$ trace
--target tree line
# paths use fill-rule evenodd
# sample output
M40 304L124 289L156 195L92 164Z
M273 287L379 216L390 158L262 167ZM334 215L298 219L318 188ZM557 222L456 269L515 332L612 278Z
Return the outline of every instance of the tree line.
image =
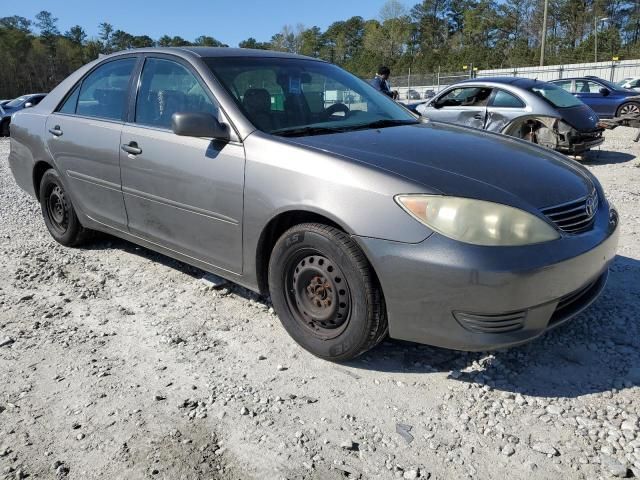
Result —
M408 9L397 0L389 0L382 7L377 18L367 19L357 16L334 22L326 28L287 25L265 42L250 37L239 43L239 47L286 51L324 59L337 64L360 76L371 77L379 64L389 65L394 75L440 71L460 71L465 64L481 68L501 68L534 65L539 63L544 0L424 0ZM48 91L71 72L99 55L130 48L157 46L228 46L212 36L202 35L190 41L178 36L165 35L157 39L144 35L132 35L107 23L100 24L98 38L88 38L83 26L77 25L62 34L57 27L57 20L50 12L42 11L32 20L17 16L0 18L0 98L8 98L27 92ZM623 58L640 58L640 0L548 0L545 64L594 62L597 36L598 61L611 60L614 55Z

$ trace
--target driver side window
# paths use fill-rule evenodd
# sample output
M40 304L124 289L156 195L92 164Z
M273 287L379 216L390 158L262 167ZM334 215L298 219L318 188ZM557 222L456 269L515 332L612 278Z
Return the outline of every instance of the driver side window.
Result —
M145 62L136 103L135 123L164 128L171 129L172 115L178 112L196 112L209 113L218 118L218 109L195 76L185 67L174 61L155 58L148 58Z
M486 106L488 102L491 92L491 88L479 87L462 87L460 88L455 88L439 99L437 103L439 107L471 107Z
M599 94L601 89L604 87L600 84L592 81L576 80L576 93L594 93Z

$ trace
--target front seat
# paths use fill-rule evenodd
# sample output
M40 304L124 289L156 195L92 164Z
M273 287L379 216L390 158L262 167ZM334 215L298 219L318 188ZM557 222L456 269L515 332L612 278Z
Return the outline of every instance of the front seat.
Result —
M271 97L268 91L265 89L250 88L245 93L243 99L243 105L249 116L251 121L261 130L268 132L272 131L274 128L274 123L271 114Z

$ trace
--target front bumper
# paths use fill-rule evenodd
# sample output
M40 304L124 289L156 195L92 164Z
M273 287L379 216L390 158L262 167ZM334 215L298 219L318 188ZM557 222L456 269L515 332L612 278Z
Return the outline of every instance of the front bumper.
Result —
M530 341L549 329L567 321L592 303L602 291L606 282L609 264L616 255L619 232L617 214L610 214L608 203L602 202L592 230L578 235L568 235L556 241L522 247L481 247L457 242L435 233L421 243L411 244L361 237L355 237L369 258L378 276L385 296L390 337L459 350L478 351L507 347Z

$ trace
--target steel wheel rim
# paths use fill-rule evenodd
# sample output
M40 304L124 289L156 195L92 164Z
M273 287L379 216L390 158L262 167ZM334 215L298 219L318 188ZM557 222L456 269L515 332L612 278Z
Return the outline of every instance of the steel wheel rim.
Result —
M46 212L51 225L58 233L63 234L67 231L69 220L68 204L66 200L65 194L61 187L57 185L53 185L46 197Z
M285 279L285 286L287 294L287 302L292 315L297 323L316 337L325 340L337 337L345 330L349 322L352 306L351 295L348 283L342 271L335 263L319 252L311 250L299 251L287 264Z
M640 113L640 108L636 105L626 105L621 108L620 114L623 115L636 114Z

